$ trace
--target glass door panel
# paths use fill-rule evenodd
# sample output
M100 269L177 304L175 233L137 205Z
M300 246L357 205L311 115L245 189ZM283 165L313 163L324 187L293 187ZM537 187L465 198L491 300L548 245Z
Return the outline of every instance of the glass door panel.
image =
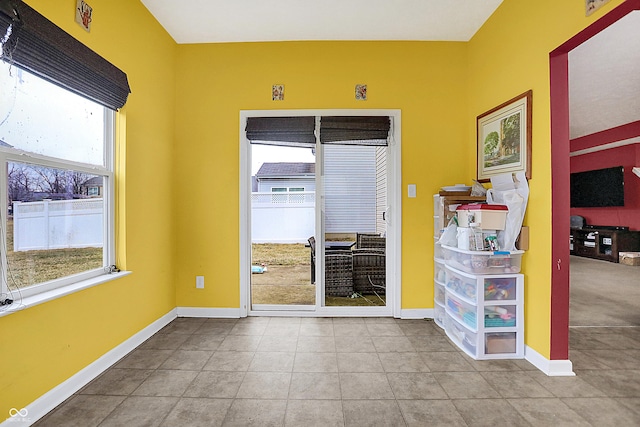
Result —
M385 211L387 207L387 173L386 168L387 146L341 145L332 143L322 145L322 157L324 206L322 216L323 225L324 265L324 306L386 306L386 232Z
M251 222L252 247L251 252L251 302L253 310L314 310L316 303L313 265L315 245L311 245L315 231L315 157L311 148L302 148L251 144L252 167Z

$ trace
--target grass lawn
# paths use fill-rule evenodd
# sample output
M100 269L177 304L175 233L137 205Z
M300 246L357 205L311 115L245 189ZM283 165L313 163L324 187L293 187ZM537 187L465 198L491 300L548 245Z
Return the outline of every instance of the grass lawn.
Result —
M315 305L316 286L310 282L310 249L303 244L252 244L253 265L265 264L268 268L265 274L251 274L252 304ZM24 288L32 285L98 268L103 265L103 248L80 248L13 252L13 220L9 219L6 224L7 242L8 285L10 289ZM365 295L364 298L327 297L325 302L326 306L358 306L385 305L374 295Z
M267 272L260 274L251 274L251 286L252 304L314 305L316 288L310 279L310 249L303 244L252 244L252 265L259 265L263 264L267 266ZM383 302L375 295L364 295L365 298L326 297L325 306L384 306Z
M8 277L7 282L10 289L24 288L32 285L102 267L103 263L103 248L81 248L13 252L13 221L10 217L6 224Z

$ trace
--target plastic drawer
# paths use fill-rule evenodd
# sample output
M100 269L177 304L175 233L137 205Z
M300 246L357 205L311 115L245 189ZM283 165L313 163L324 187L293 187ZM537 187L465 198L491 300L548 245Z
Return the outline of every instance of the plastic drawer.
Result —
M521 258L524 251L469 251L442 245L442 249L446 265L459 270L473 274L506 274L519 273L521 266Z
M452 338L459 345L475 356L477 351L477 334L468 329L449 316L445 316L445 330L448 336Z
M434 301L440 304L443 305L445 304L445 287L439 283L435 282L434 285Z
M434 280L440 283L444 284L446 280L446 276L444 264L441 262L437 260L435 260L434 265Z
M446 224L444 224L443 218L438 216L434 216L434 237L436 237L439 239L443 232L445 227L446 227Z
M517 301L517 285L518 281L517 277L507 277L503 278L484 278L484 301L497 301L501 300L510 301Z
M512 327L517 326L517 311L515 305L488 305L484 307L484 324L485 328Z
M435 242L434 243L434 257L439 259L443 259L443 255L442 248L440 243L438 243L438 238L434 238Z
M472 301L475 303L477 300L477 279L474 277L468 277L464 275L447 268L446 271L446 289L458 296Z
M442 328L444 328L444 321L446 314L444 306L442 306L437 303L436 302L434 309L434 320L436 324Z
M477 307L467 303L448 292L446 292L445 300L446 304L445 305L448 313L453 317L459 320L459 321L467 326L477 330Z
M485 354L517 354L517 336L516 332L503 332L499 333L485 333Z

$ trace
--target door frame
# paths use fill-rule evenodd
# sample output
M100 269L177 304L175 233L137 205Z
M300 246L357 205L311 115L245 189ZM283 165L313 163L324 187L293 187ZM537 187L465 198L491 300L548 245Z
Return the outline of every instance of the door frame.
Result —
M569 77L568 68L570 51L574 49L633 11L640 10L640 0L627 0L553 50L549 55L550 72L551 164L552 237L551 266L551 291L550 360L569 360L569 306L570 286L569 282L570 262L568 239L570 228L570 162L569 103Z
M240 219L240 316L293 316L316 317L375 317L386 316L401 317L401 250L402 216L401 197L402 193L401 166L401 111L397 109L296 109L294 110L240 110L239 135L240 186L239 197ZM387 273L387 305L383 307L326 307L322 305L323 301L316 296L315 310L311 311L307 310L287 309L272 311L256 311L251 309L250 293L251 275L251 182L250 178L251 162L250 142L247 140L245 130L248 117L336 116L380 116L382 115L392 117L389 157L387 161L388 175L388 188L391 189L387 202L390 208L387 214L388 222L387 256L391 256ZM316 263L318 284L323 277ZM320 225L316 223L316 230L320 230ZM320 210L316 209L316 216Z

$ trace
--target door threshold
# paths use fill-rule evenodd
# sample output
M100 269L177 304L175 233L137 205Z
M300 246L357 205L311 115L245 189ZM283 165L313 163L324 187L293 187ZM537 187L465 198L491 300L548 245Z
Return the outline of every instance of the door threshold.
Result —
M261 311L259 312L268 311L286 312L293 311L303 311L301 312L316 311L316 305L291 305L269 304L253 304L251 310L252 312Z
M317 308L314 306L291 306L269 305L256 305L248 312L248 316L256 317L261 316L270 317L268 316L293 317L385 317L394 318L391 308L387 307L321 307Z

